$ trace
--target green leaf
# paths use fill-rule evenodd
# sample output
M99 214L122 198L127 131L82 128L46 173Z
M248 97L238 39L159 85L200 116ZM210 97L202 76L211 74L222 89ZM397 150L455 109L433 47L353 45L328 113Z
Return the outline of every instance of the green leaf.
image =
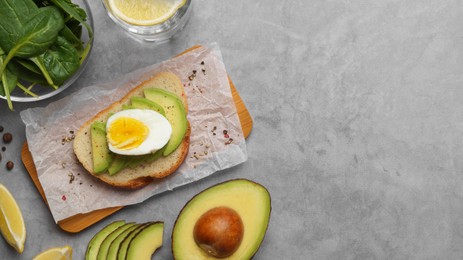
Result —
M65 27L60 31L59 35L62 36L77 49L79 50L83 50L84 49L82 40L73 33L69 27L65 25Z
M46 50L54 43L59 32L64 26L64 21L59 11L53 7L45 7L39 9L33 17L24 25L22 37L18 40L13 48L9 52L4 60L4 64L0 68L0 74L1 74L10 60L16 56L25 58L37 56Z
M77 20L81 23L87 28L89 35L90 38L94 37L93 36L93 31L91 27L86 22L86 18L87 16L84 10L70 1L68 0L51 0L52 4L53 3L73 18Z
M45 8L40 8L36 15L31 18L24 26L24 34L18 41L8 55L14 51L14 56L29 58L41 54L55 42L59 32L64 26L63 18L57 9L53 7L43 7Z
M51 77L44 64L44 62L42 58L42 56L31 57L30 59L40 70L42 74L46 80L47 84L51 86L56 89L59 87L55 85L55 84L51 78Z
M74 19L71 19L65 23L66 25L73 33L77 38L82 38L82 26L80 22Z
M76 49L67 41L64 37L58 36L56 43L49 48L46 52L41 55L42 60L54 83L60 85L77 71L80 65L79 56Z
M38 10L38 8L33 1L29 0L0 0L0 44L1 48L7 52L11 50L15 46L17 42L23 35L24 30L23 29L24 26L30 18L34 16Z
M10 94L14 89L15 88L17 83L18 83L18 73L16 69L13 65L9 64L11 65L6 66L6 69L2 72L1 76L0 89L0 95L6 97L8 105L11 111L12 109L13 111L13 106L11 101ZM3 56L0 56L0 65L2 65L3 67L4 61Z
M28 82L32 82L37 83L43 85L48 85L48 83L44 76L43 76L41 71L39 67L29 60L18 59L14 59L13 62L18 71L19 78Z
M41 71L39 67L32 62L28 60L18 59L13 59L14 63L16 64L18 68L23 68L30 72L38 74L41 74Z

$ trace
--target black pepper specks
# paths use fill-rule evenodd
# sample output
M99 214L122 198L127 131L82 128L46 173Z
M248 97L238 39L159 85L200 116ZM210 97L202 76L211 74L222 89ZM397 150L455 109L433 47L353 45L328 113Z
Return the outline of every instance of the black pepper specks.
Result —
M13 137L14 136L10 133L6 133L4 134L3 135L3 142L6 143L10 143L12 141Z
M61 144L63 145L72 141L76 138L75 137L74 131L70 130L72 131L69 131L69 136L63 136L62 141L61 139Z
M12 170L14 167L14 163L12 161L8 161L6 164L6 168L9 170Z
M10 160L9 159L7 155L8 154L0 154L0 160L1 162L4 157L7 161L8 160L5 165L6 169L8 170L12 170L14 167L14 162ZM13 136L11 133L7 132L2 135L2 137L3 143L8 145L8 144L12 142L13 138ZM2 146L1 151L4 152L6 151L6 146ZM0 132L4 132L4 130L5 130L3 126L0 126Z

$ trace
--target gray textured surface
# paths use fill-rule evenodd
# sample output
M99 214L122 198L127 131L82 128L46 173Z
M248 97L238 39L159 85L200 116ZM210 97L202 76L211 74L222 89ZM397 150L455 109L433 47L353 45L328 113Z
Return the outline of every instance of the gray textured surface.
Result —
M94 54L86 71L78 82L59 96L46 101L29 104L15 104L16 112L8 112L5 102L0 102L0 122L7 130L15 132L15 138L3 155L2 166L8 158L16 162L15 170L9 172L0 167L0 181L12 191L22 208L28 232L25 252L20 257L2 241L0 259L29 259L42 250L53 246L72 245L76 259L81 259L87 243L96 231L113 220L122 219L137 221L162 220L166 221L165 244L156 256L160 259L171 259L169 236L176 216L186 201L196 193L216 183L233 178L248 178L267 186L272 196L272 216L266 237L255 259L463 259L463 130L463 3L456 0L362 1L322 0L300 1L195 1L193 15L185 30L169 43L158 46L134 42L105 15L101 2L90 3L95 15L96 33ZM193 45L209 42L219 43L229 73L254 118L254 128L248 140L249 160L244 164L185 187L158 196L140 205L129 207L78 234L65 234L55 224L20 162L20 148L25 139L19 111L30 106L43 106L86 85L110 80L122 74L166 59Z

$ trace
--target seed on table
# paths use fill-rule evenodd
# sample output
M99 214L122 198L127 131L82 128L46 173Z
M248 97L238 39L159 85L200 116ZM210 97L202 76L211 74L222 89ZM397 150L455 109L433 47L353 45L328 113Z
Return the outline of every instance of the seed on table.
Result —
M14 163L12 161L8 161L6 165L6 166L8 170L12 170L14 166Z
M5 133L3 136L3 141L6 143L8 143L12 141L13 137L11 133Z
M0 132L3 132L4 128L3 126L0 126Z

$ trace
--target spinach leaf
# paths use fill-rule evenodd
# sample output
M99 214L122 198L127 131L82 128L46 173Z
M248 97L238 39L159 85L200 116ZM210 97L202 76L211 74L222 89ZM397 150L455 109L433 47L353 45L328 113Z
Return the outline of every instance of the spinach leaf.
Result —
M49 85L47 81L44 76L40 73L36 73L31 71L20 65L17 65L18 74L21 81L27 81L27 82L39 84L43 86L47 86Z
M7 53L12 48L23 35L23 28L32 15L33 17L38 10L38 8L31 0L0 0L0 45Z
M79 55L78 55L77 51L64 37L58 36L57 41L44 53L40 55L46 68L55 84L61 84L71 76L77 71L80 65Z
M71 19L65 23L67 27L71 30L76 37L81 38L82 36L82 26L80 22L74 19Z
M0 68L0 74L1 74L10 60L15 56L29 58L41 54L51 46L56 40L58 33L64 26L64 21L59 11L53 7L45 7L39 9L33 17L24 25L22 37L18 40L13 48L12 47L5 59L3 64Z
M40 70L42 74L46 80L48 84L49 85L56 89L58 88L58 86L54 84L53 79L52 81L51 77L44 64L44 62L41 56L31 57L30 59Z
M7 98L7 102L10 109L11 110L13 110L13 107L10 96L11 91L15 88L18 82L18 73L16 69L13 65L9 64L11 65L6 66L6 68L0 76L1 77L0 88L0 95L4 96ZM4 57L0 55L0 65L2 65L3 67L4 61Z
M63 29L60 31L59 35L65 38L70 43L78 50L82 50L84 49L82 40L73 33L69 27L65 25Z
M62 17L57 9L53 7L45 7L40 9L24 26L24 34L10 51L8 56L12 55L15 56L27 58L41 54L54 43L59 32L64 26L64 22Z
M77 20L88 29L89 37L92 38L93 36L93 31L91 27L86 22L86 18L87 16L84 10L77 5L73 4L71 1L67 0L51 0L52 3L68 14L73 18Z
M15 59L13 60L16 66L16 67L21 68L27 69L29 71L37 74L41 74L41 72L39 68L32 62L28 60L20 59Z

